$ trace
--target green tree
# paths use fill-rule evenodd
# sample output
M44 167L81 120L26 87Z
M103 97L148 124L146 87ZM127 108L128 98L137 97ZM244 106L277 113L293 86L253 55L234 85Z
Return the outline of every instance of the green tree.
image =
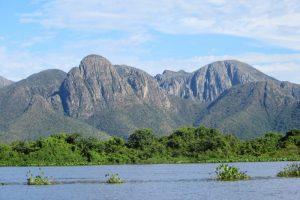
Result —
M279 140L279 145L281 148L285 148L291 146L296 146L300 148L300 130L293 129L289 131L285 134L286 135Z
M154 143L157 139L153 133L152 129L139 129L135 131L134 132L134 133L130 135L127 142L127 146L130 148L138 149L143 150L147 147Z

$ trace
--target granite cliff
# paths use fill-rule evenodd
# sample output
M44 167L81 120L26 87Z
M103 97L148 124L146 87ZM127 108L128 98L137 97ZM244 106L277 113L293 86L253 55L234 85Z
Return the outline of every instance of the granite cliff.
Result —
M287 82L282 82L266 75L245 63L232 60L218 61L204 66L193 72L180 71L176 72L166 70L154 77L142 70L124 65L114 65L104 57L97 55L89 55L82 59L78 67L74 67L68 73L58 70L47 70L33 75L23 80L13 83L0 78L0 112L0 140L5 141L11 141L19 139L32 139L48 135L57 132L77 132L102 138L107 138L111 135L126 137L136 128L152 128L159 135L168 135L172 129L183 126L198 126L203 125L221 129L228 133L232 133L242 138L252 138L270 131L276 131L283 132L292 128L300 128L300 85Z
M13 83L13 81L11 81L1 76L0 77L0 88L7 86Z

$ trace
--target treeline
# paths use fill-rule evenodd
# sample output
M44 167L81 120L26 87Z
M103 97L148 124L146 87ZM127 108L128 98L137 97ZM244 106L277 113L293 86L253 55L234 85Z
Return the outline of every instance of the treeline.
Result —
M159 138L155 136L151 129L143 129L137 130L126 140L121 138L113 137L108 140L104 141L89 137L84 137L79 134L58 134L45 138L34 141L20 141L9 144L0 144L0 166L53 165L75 165L98 164L132 164L155 163L174 163L197 162L222 162L245 161L267 161L290 160L300 160L300 130L290 130L284 135L276 133L269 133L261 137L250 140L241 140L231 135L224 134L215 129L201 127L197 128L183 128L176 130L169 136Z

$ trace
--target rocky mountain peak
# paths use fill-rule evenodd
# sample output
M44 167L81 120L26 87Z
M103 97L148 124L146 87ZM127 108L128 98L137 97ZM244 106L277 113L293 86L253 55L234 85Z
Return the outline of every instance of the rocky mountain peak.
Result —
M275 81L276 80L264 74L253 67L245 63L239 61L233 60L226 60L222 61L219 61L211 63L202 67L198 70L193 73L199 76L204 76L205 79L209 81L213 81L213 79L218 82L217 78L221 81L225 81L225 80L230 82L230 85L234 85L257 81L264 81L271 80Z
M0 88L4 87L13 83L13 81L11 81L1 76L0 77Z
M79 66L74 68L69 72L67 77L64 81L61 88L61 92L60 92L64 107L66 113L71 116L80 116L87 117L92 115L96 109L106 106L112 102L122 101L121 96L126 93L127 89L124 85L122 80L113 65L105 58L101 56L97 55L90 55L83 58Z
M109 107L121 107L130 104L152 103L160 106L169 107L169 103L165 93L161 89L154 78L141 70L127 66L114 66L104 57L96 55L89 55L82 60L79 66L74 68L69 72L67 77L62 85L60 94L64 107L66 113L71 116L88 118L100 110Z
M165 75L171 75L175 73L176 73L176 72L169 70L164 70L162 74Z
M187 71L181 70L177 71L177 72L169 70L164 70L162 74L162 76L182 76L190 74L191 73L185 72ZM160 75L159 73L158 75Z
M222 129L223 131L233 133L241 137L250 138L269 131L285 131L291 128L299 128L300 108L300 85L287 82L280 82L264 74L247 64L233 60L227 60L210 63L191 73L183 71L174 71L166 70L154 77L142 70L124 65L114 65L104 57L97 55L90 55L82 59L78 67L75 67L67 74L59 70L46 70L0 89L0 139L10 140L23 137L28 139L63 131L89 133L93 135L98 135L99 130L115 135L127 137L134 129L146 127L153 128L157 134L168 134L172 129L182 126L192 125L199 126L199 124Z
M167 93L187 99L187 98L192 99L199 100L205 102L210 102L216 99L221 93L235 85L244 84L249 82L262 81L276 81L276 80L266 75L247 64L234 60L226 60L214 62L204 66L192 73L189 73L182 71L170 73L171 72L164 73L161 75L157 75L156 78L159 83L161 87L167 91Z
M139 99L148 103L162 107L167 109L170 107L170 103L168 98L166 94L159 86L156 80L150 75L144 71L136 68L123 65L115 65L116 69L120 76L125 80L132 90L135 96Z
M106 58L99 55L92 54L83 58L79 66L79 70L83 72L84 73L100 73L105 71L106 70L110 69L112 66L111 62L107 59Z

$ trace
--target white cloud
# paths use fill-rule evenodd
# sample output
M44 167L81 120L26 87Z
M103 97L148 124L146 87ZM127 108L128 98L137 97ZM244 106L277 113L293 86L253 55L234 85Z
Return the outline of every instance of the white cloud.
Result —
M288 81L300 84L300 53L292 54L271 54L249 53L236 55L206 56L199 56L186 59L164 59L156 61L151 61L147 62L132 58L126 59L127 58L120 59L121 63L124 60L126 64L131 64L132 66L136 66L143 69L149 73L153 75L160 73L164 70L167 69L175 71L184 70L188 72L192 72L207 64L217 61L224 60L238 60L249 64L253 66L264 73L277 79L283 81Z
M60 69L64 71L68 71L72 67L77 65L80 59L76 59L74 56L57 54L40 55L34 54L24 50L14 51L9 51L4 47L0 47L0 75L5 77L11 80L17 81L25 78L33 74L33 73L37 73L43 70L48 69L54 68L56 69Z
M213 55L209 56L198 56L185 59L177 59L171 58L152 61L145 61L136 56L132 53L126 54L126 42L124 41L124 45L119 47L121 48L120 52L113 47L109 50L111 44L110 42L106 44L101 41L91 41L90 44L96 47L101 44L102 46L93 49L93 53L99 54L106 57L114 64L125 64L139 68L153 75L160 73L164 70L167 69L175 71L184 70L188 72L194 71L205 65L215 61L233 59L245 62L255 67L259 70L271 76L283 81L288 81L300 84L300 53L288 54L271 54L249 53L234 55L225 55L217 56ZM45 55L31 53L28 51L9 51L4 47L0 47L0 75L13 80L19 80L33 74L45 69L54 68L60 69L67 72L74 66L78 66L82 58L88 54L85 51L75 54L71 51L67 51L63 53L59 52ZM82 44L78 43L74 46L70 46L67 48L80 48L85 49L87 43L83 42ZM117 40L115 45L119 44Z
M45 34L27 39L24 42L16 43L14 48L7 48L4 46L0 46L0 75L13 80L19 80L25 78L34 73L36 73L46 69L55 68L68 72L73 66L78 66L81 59L85 56L93 53L102 55L108 57L112 62L124 57L131 58L145 50L139 47L145 42L152 40L152 38L150 34L140 32L140 33L117 39L87 39L75 40L73 39L64 41L58 50L53 52L35 51L31 51L30 47L39 43L42 43L53 38L55 34Z
M55 36L54 34L46 33L47 34L42 34L39 36L35 36L27 39L19 44L17 45L21 48L28 48L37 44L43 43L48 41L54 38Z
M146 0L142 1L134 0L123 1L119 0L104 1L100 0L91 0L83 2L80 0L50 0L44 2L42 8L31 13L26 13L21 15L21 22L26 23L37 23L49 28L62 28L79 30L84 31L111 31L113 30L130 32L155 30L160 32L176 34L217 33L235 35L258 39L274 45L300 50L300 2L297 0L266 0L262 2L261 0L246 1L242 0L235 0L234 3L230 0L205 0L201 1L195 0L184 1L180 0L164 0L160 1Z
M138 33L126 37L110 39L101 39L103 38L97 39L88 39L76 40L76 42L72 41L68 41L64 43L64 48L71 50L70 49L74 50L75 49L84 49L87 51L86 54L89 52L105 52L105 54L120 53L126 53L132 52L130 53L131 55L133 51L139 51L140 49L140 45L153 39L150 34L144 33Z
M61 33L55 29L63 29L72 30L83 37L65 39L56 52L52 53L42 51L38 53L30 52L30 47L55 38L54 34L38 34L19 44L13 49L0 48L0 75L16 80L47 68L59 68L67 71L72 67L78 65L82 57L90 53L96 53L107 57L115 64L127 64L141 68L153 75L160 73L165 69L193 71L204 65L214 61L228 59L236 59L250 64L262 71L281 80L287 80L300 83L300 78L296 78L300 72L300 53L269 54L265 53L243 53L235 55L228 55L214 56L213 49L210 56L200 56L183 59L169 58L153 61L145 61L140 58L141 52L148 51L141 45L154 39L150 31L172 34L181 34L216 33L253 38L273 45L293 49L299 52L300 48L300 2L296 0L267 0L263 2L259 0L248 1L238 0L233 1L229 0L186 0L163 0L159 1L147 0L140 1L136 0L113 0L109 1L95 0L84 1L80 0L32 0L33 4L40 5L40 8L29 13L20 14L20 22L38 24L45 27L44 31L52 31ZM89 34L94 36L101 32L112 32L121 33L121 36L113 37L106 39L101 37L90 39Z
M300 74L300 62L285 62L281 63L270 63L262 65L255 65L253 66L259 69L263 72L269 75L278 79L278 80L287 81L300 84L300 77L297 75Z

